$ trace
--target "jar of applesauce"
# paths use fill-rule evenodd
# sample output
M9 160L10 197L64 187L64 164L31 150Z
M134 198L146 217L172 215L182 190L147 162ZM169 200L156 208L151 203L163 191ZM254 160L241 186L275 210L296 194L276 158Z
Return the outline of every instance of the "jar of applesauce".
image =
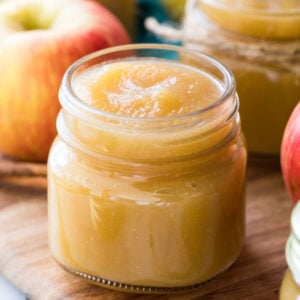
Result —
M232 70L237 82L237 90L240 100L240 112L242 123L242 129L247 140L247 147L250 153L257 157L278 157L284 128L289 116L300 97L300 0L188 0L185 19L183 26L182 39L185 47L205 52L221 61Z
M238 256L243 243L245 227L245 175L247 154L241 131L234 77L226 67L211 57L176 46L139 44L109 48L87 56L74 63L65 74L59 94L62 108L57 121L58 136L54 142L49 155L48 168L49 242L54 257L63 268L98 285L131 292L160 293L175 292L194 288L210 280L230 266Z
M298 203L294 208L291 217L291 233L286 245L286 258L288 266L289 267L285 274L281 287L280 292L280 300L300 300L300 200Z

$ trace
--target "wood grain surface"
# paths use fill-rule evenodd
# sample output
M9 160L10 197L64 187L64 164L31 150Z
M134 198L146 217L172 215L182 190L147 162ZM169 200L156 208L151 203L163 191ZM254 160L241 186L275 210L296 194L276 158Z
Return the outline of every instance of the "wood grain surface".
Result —
M278 293L283 274L286 268L284 252L285 243L289 233L289 223L292 204L283 184L279 164L258 164L250 161L248 169L247 206L247 232L244 247L239 257L232 267L225 272L214 281L204 287L191 292L177 295L148 295L130 294L108 290L93 285L62 270L53 259L48 248L47 239L47 217L46 178L42 176L22 176L11 173L10 176L0 176L0 272L28 295L29 299L55 300L60 299L103 299L107 300L140 299L194 299L217 300L251 299L259 300L278 299Z

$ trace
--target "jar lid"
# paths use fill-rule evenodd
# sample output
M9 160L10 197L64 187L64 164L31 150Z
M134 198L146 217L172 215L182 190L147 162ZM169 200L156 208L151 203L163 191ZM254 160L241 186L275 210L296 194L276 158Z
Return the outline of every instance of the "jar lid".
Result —
M286 247L286 257L288 265L290 269L297 284L300 286L300 202L299 200L296 206L295 206L291 215L291 233L287 242Z

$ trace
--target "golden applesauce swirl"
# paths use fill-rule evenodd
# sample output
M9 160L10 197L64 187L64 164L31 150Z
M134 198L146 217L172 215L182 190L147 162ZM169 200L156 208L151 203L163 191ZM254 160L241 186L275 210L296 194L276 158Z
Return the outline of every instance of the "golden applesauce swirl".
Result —
M219 83L210 76L201 71L191 68L183 68L178 63L168 64L157 62L141 60L142 61L131 61L117 62L93 68L81 76L74 85L74 90L76 94L88 104L100 110L118 115L139 118L153 118L177 116L191 113L207 107L218 100L222 93L222 89ZM191 70L195 76L191 76Z
M82 122L67 114L61 116L68 125L70 132L69 136L75 137L77 144L89 145L91 151L104 155L108 152L111 156L121 159L139 160L152 159L171 160L181 157L190 156L216 146L236 133L231 131L238 118L231 118L236 113L238 106L236 95L230 97L222 102L218 100L223 97L224 89L219 81L211 75L192 67L183 67L178 63L142 59L133 61L128 59L121 61L117 61L95 66L80 74L72 84L76 96L98 112L103 113L101 117L97 118L98 129L86 121ZM185 126L188 120L190 126ZM158 130L160 134L152 132ZM111 122L108 126L107 119Z

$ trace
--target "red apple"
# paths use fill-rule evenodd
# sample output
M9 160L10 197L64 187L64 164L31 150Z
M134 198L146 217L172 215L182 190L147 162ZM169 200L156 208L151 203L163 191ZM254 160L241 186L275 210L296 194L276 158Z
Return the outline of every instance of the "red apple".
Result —
M290 195L294 202L297 202L300 198L300 101L294 109L288 120L284 133L281 146L281 163L282 173L285 185Z
M50 146L56 134L56 117L60 107L58 100L58 90L64 73L71 63L88 53L111 46L128 43L129 37L122 24L109 11L96 1L88 0L16 0L0 2L0 151L18 160L46 162Z

